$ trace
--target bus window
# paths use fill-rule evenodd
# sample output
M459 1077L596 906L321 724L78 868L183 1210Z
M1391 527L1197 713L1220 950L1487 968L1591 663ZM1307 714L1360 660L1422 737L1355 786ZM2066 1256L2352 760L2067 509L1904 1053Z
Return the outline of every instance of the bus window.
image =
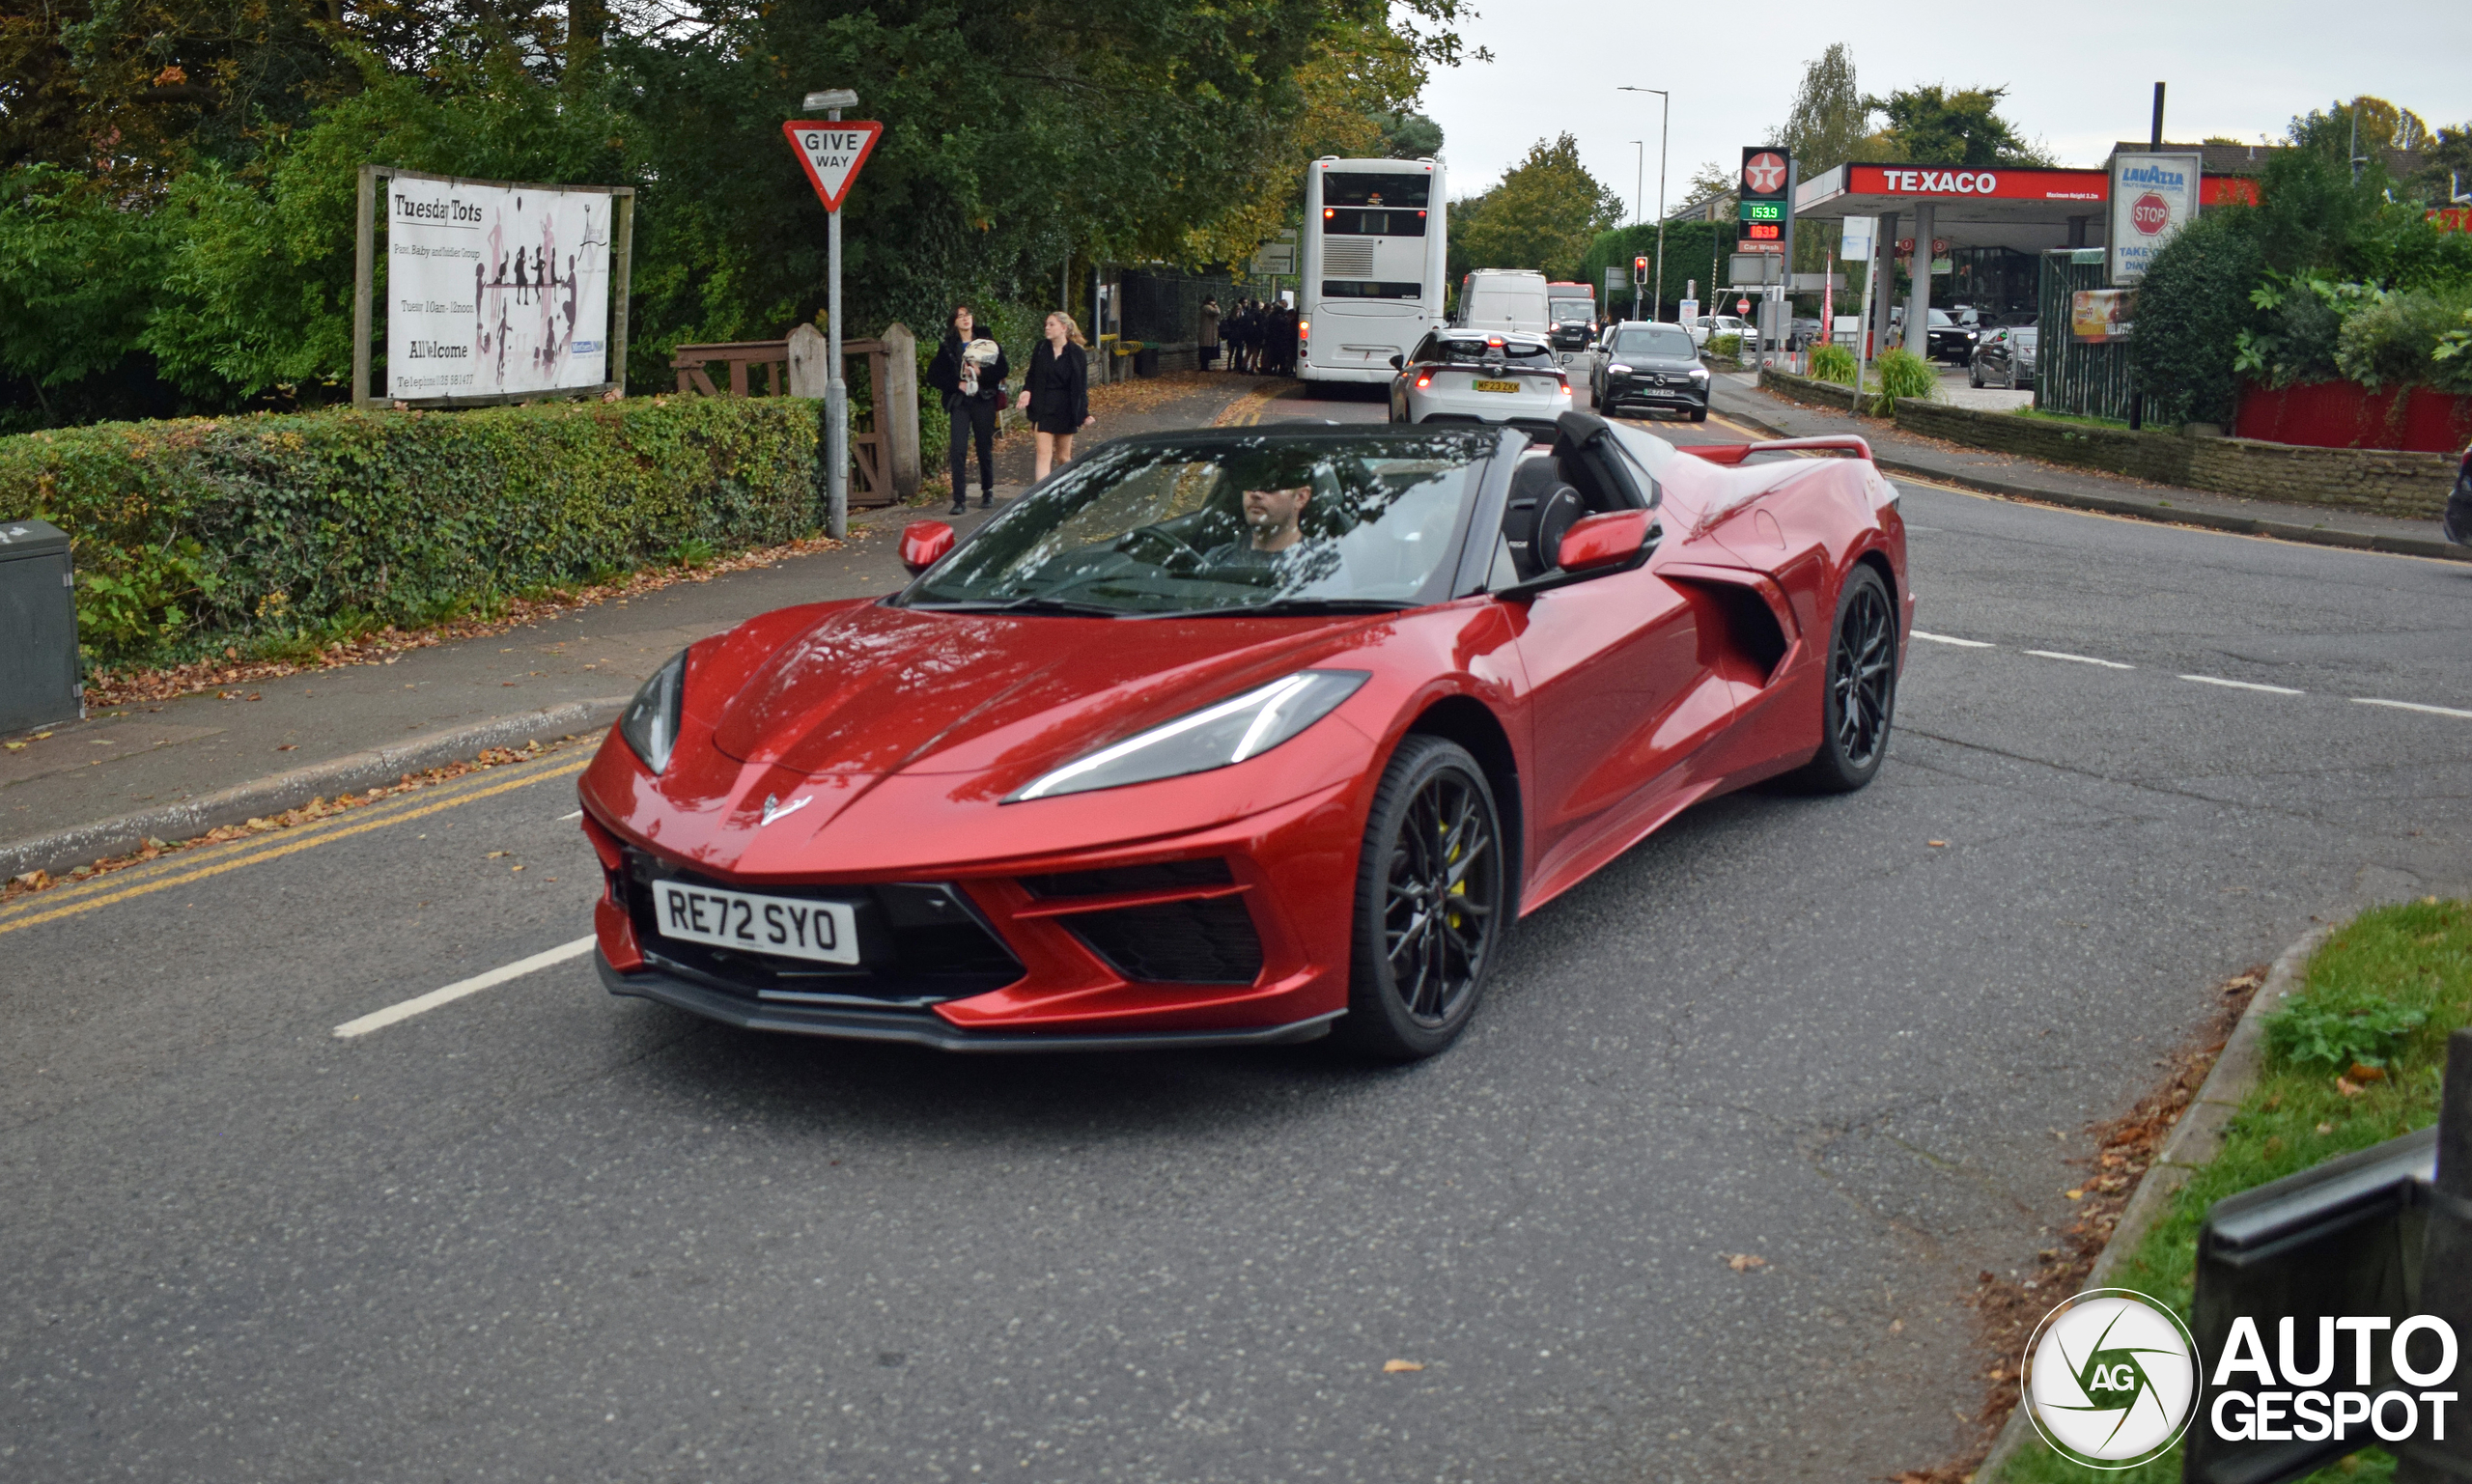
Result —
M1399 174L1329 171L1322 175L1322 196L1325 207L1362 207L1421 209L1429 206L1430 174Z

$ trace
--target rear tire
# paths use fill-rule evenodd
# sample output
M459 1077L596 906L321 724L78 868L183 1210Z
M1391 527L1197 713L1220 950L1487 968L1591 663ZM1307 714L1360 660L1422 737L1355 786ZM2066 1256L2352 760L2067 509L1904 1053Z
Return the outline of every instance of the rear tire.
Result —
M1980 365L1970 367L1969 373L1970 384L1973 389L1983 389L1984 383Z
M1841 588L1831 638L1823 699L1820 750L1795 778L1815 792L1843 793L1862 789L1876 775L1888 749L1896 695L1897 629L1895 603L1886 584L1871 566L1856 565Z
M1506 856L1496 804L1482 770L1465 749L1442 738L1413 734L1403 741L1386 768L1369 812L1357 879L1348 1011L1335 1029L1340 1044L1387 1060L1419 1060L1448 1048L1473 1017L1504 928Z

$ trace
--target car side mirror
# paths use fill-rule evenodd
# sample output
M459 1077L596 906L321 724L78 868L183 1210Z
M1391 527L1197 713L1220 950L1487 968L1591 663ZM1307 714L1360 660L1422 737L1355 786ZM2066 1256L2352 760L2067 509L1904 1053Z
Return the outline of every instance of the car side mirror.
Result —
M1642 509L1599 514L1576 521L1565 534L1558 550L1557 565L1563 573L1577 574L1615 568L1640 556L1653 525L1652 513Z
M910 523L903 528L900 544L900 559L913 576L922 573L948 554L954 547L957 533L944 521L926 520Z
M1399 354L1393 354L1389 358L1390 364L1394 370L1404 369L1404 357Z
M1557 567L1497 592L1497 598L1520 602L1561 586L1637 569L1649 559L1664 534L1652 510L1626 510L1589 516L1570 525L1557 550Z

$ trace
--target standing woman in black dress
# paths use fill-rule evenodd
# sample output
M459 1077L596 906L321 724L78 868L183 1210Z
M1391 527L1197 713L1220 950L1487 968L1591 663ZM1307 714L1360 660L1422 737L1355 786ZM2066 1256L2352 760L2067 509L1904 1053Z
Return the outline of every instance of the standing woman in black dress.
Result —
M1035 431L1034 480L1045 480L1053 466L1071 462L1074 434L1093 421L1088 406L1086 342L1072 317L1060 311L1047 316L1044 339L1033 349L1016 408L1027 410Z

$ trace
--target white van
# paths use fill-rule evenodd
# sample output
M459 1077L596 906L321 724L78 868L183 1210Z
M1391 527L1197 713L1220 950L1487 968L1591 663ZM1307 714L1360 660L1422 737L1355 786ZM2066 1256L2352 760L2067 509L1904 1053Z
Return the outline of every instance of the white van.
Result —
M1476 269L1463 277L1455 323L1463 327L1500 332L1507 330L1545 338L1551 327L1548 281L1540 270Z

